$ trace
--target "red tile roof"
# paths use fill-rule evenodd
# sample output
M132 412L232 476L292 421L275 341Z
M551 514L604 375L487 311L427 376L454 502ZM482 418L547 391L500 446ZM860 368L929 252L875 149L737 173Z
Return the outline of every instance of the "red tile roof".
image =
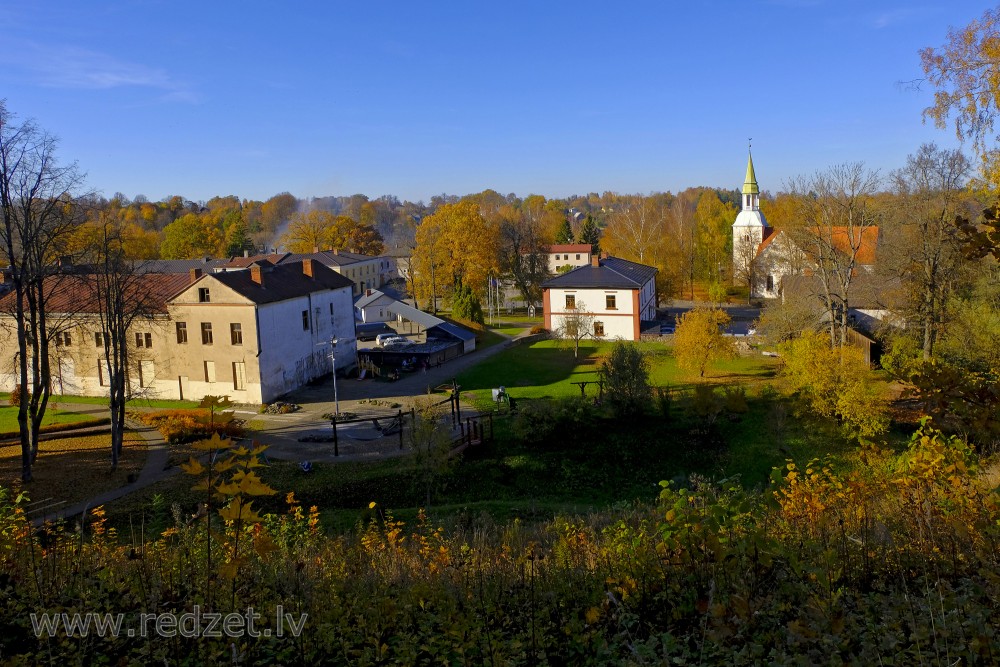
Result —
M879 227L867 227L860 231L861 235L856 260L857 264L864 265L871 265L875 263L879 236ZM847 227L833 227L831 231L832 235L831 240L834 247L839 251L850 254L851 248L850 238ZM758 255L766 249L781 234L781 230L775 230L771 228L765 228L765 235L757 250ZM823 229L824 234L828 231Z
M52 275L44 280L44 288L48 295L47 313L98 313L95 275L91 274ZM166 314L168 300L191 283L189 274L148 274L138 274L129 279L128 292L135 303L142 301L145 307L152 313ZM8 313L13 312L16 297L12 291L0 298L0 312Z
M591 252L592 248L590 244L556 244L549 246L548 251L550 253L578 253Z

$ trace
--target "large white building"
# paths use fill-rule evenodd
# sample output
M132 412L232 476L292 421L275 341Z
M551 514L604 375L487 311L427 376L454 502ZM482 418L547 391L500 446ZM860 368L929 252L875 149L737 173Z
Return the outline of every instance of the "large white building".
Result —
M265 404L331 371L334 356L338 370L357 364L351 280L310 258L277 266L261 260L242 270L209 274L193 268L188 274L143 274L136 286L148 301L149 312L133 321L127 347L130 392L156 398L197 400L207 395L227 395L236 403ZM54 325L50 359L56 393L100 396L108 394L105 339L93 296L93 281L84 275L53 277L47 319ZM0 359L15 359L17 346L10 315L0 314ZM0 387L9 391L17 381L17 370L12 360L0 368ZM0 300L0 310L9 314L13 293Z
M554 333L565 329L566 319L584 315L591 328L589 334L596 338L628 340L640 340L641 321L655 319L656 301L655 277L657 272L656 268L617 258L593 255L590 265L582 266L542 283L543 293L544 327Z

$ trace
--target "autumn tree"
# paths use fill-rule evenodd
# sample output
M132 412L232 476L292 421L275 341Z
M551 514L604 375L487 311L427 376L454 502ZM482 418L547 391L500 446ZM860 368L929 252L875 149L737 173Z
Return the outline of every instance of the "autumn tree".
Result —
M800 178L792 181L792 189L796 197L800 224L784 232L792 236L796 244L808 257L819 286L819 295L825 307L831 342L843 346L846 342L852 288L865 260L871 261L877 245L881 213L872 201L880 183L879 174L858 162L834 166L809 178Z
M694 215L696 230L696 239L698 270L701 278L711 283L725 283L725 275L729 268L732 242L732 226L737 214L736 207L731 203L723 203L715 190L705 190L698 199Z
M686 312L678 319L674 337L674 354L680 368L703 378L708 365L716 361L735 358L736 350L732 338L724 335L722 330L730 323L730 317L726 312L720 309L697 308Z
M935 88L934 104L924 110L924 117L932 119L937 127L945 128L952 117L957 137L961 140L970 142L974 153L980 160L985 186L995 190L1000 186L1000 151L996 149L994 126L1000 107L1000 8L992 8L985 11L982 17L959 29L949 28L945 45L938 48L927 47L920 51L921 64L928 82Z
M669 194L646 195L634 195L622 196L616 200L601 239L602 248L611 255L657 268L657 294L667 299L675 293L676 283L673 279L676 275L675 239L671 236L668 227L668 218L672 199Z
M888 405L884 385L877 380L858 349L854 347L838 348L830 343L826 336L815 331L806 331L802 335L779 346L784 363L783 375L792 391L797 391L813 412L823 417L839 419L848 431L856 437L868 438L880 435L888 429L889 423Z
M502 276L514 284L524 301L529 304L537 304L541 297L541 283L548 277L547 254L547 240L543 234L541 218L530 211L526 211L510 206L504 206L497 212L496 219L499 235L499 268Z
M433 214L425 218L418 229L412 267L420 274L417 283L420 298L441 294L440 289L450 290L459 285L468 285L480 300L486 293L488 277L499 275L498 247L499 241L497 227L488 225L475 201L463 201L456 203L443 205Z
M313 210L307 213L297 213L292 215L288 230L281 240L281 244L291 252L302 253L310 253L318 250L333 249L344 250L369 255L380 255L384 248L381 236L372 224L361 222L345 215L335 215L328 211Z
M19 403L17 419L22 453L22 481L32 480L31 467L38 450L38 436L51 387L48 323L46 317L49 294L45 278L55 272L55 259L59 257L81 219L78 193L73 192L82 185L82 177L75 164L59 166L55 154L57 141L30 121L19 122L0 99L0 253L9 273L12 286L17 344L16 373L20 387L30 389L30 394Z
M949 299L963 266L961 229L954 221L969 210L970 198L965 186L971 166L960 151L940 149L934 144L925 144L913 155L908 156L905 167L893 173L891 177L895 198L890 209L886 234L892 234L883 245L879 265L882 274L901 281L900 299L904 306L899 314L906 320L915 322L920 332L922 355L925 360L931 358L945 318Z

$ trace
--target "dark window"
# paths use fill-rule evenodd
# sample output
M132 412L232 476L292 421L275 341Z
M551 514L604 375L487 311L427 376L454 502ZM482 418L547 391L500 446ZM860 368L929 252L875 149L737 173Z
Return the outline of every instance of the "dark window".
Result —
M145 332L137 332L133 335L135 336L136 347L141 348L151 348L152 344L151 333Z
M71 337L69 331L65 332L57 332L55 338L55 343L57 347L66 346L71 346Z
M616 295L606 295L606 310L613 310L617 309L616 304Z
M309 314L308 310L302 310L302 324L303 330L309 330Z
M594 337L601 337L605 335L603 322L595 321L593 327L594 325Z
M188 337L186 325L186 322L176 322L176 328L177 344L186 344L188 341Z
M231 341L232 345L243 345L243 339L241 325L240 323L231 323L230 327L231 333Z
M576 254L576 260L580 260L581 259L581 255L580 254Z
M565 296L565 309L576 309L575 295L569 294Z
M110 383L107 376L107 360L99 358L98 361L98 368L99 386L109 386Z
M774 287L774 279L773 275L768 275L766 281L766 289L769 291L773 291Z
M212 323L201 323L201 328L202 344L209 345L213 344L213 340Z
M198 289L198 296L199 302L207 303L211 301L209 288L203 287Z
M329 305L330 314L333 315L334 313L334 306L331 302Z
M102 332L95 332L95 345L98 347L102 347L105 345L106 333Z

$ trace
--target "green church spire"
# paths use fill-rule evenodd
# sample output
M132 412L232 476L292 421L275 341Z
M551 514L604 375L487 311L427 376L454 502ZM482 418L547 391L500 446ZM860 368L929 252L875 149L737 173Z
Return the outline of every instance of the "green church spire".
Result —
M759 195L759 189L756 178L752 158L752 154L749 155L745 181L743 185L742 192L745 195Z

